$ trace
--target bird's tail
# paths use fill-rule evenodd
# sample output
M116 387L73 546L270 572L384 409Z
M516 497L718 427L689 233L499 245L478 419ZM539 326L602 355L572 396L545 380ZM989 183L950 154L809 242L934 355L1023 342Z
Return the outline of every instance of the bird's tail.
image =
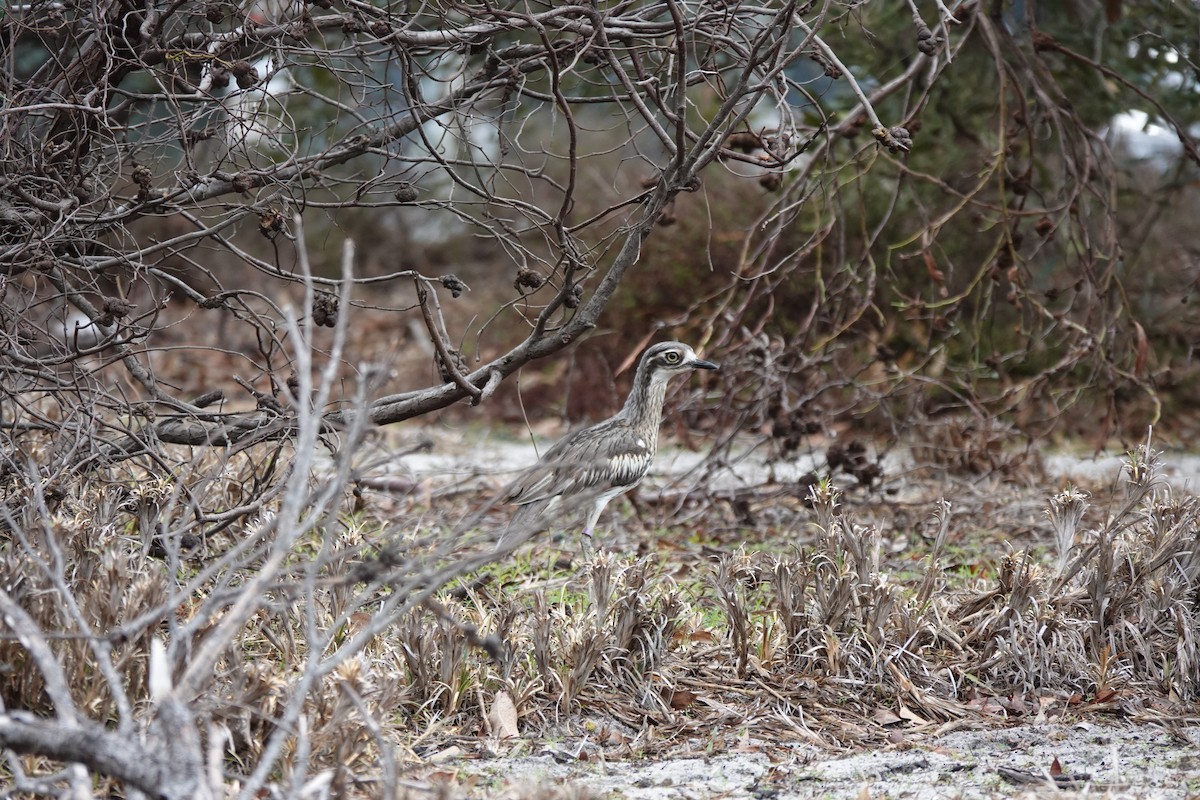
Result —
M511 551L538 533L545 530L552 520L551 505L557 505L555 498L522 504L518 506L500 537L497 546L499 550Z

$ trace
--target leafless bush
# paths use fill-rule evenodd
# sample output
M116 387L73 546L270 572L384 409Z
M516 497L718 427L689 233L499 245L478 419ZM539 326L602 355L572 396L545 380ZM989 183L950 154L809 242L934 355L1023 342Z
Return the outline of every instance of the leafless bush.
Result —
M340 11L321 4L267 0L243 8L191 1L149 10L116 2L92 9L53 3L15 4L3 19L9 70L3 131L3 312L6 451L22 453L35 434L54 433L63 440L42 474L161 454L165 445L234 445L293 436L294 424L279 399L297 366L281 308L300 297L294 216L306 216L313 233L371 218L371 238L396 225L445 241L460 232L486 237L505 259L512 287L496 308L483 309L473 331L450 328L441 307L471 288L460 277L390 264L340 290L332 259L321 258L305 313L317 327L333 324L351 306L389 307L419 327L439 377L432 385L369 398L372 423L396 422L459 402L483 403L519 367L562 348L590 330L676 194L698 190L701 171L718 159L753 170L782 170L793 164L827 124L808 120L787 96L808 94L792 67L813 56L837 60L818 32L828 13L788 4L772 9L653 1L615 7L433 4L419 9L353 4ZM188 377L169 363L199 352L238 366L205 386L173 386ZM770 119L769 150L752 154L727 147L726 136L750 128L754 114ZM322 412L338 424L351 398L334 396ZM514 347L497 328L523 330ZM7 474L24 474L19 457L6 463ZM875 119L868 96L860 95L863 113ZM879 141L901 148L885 126Z
M707 222L707 236L658 244L653 278L637 273L628 280L663 281L663 271L676 265L683 286L691 263L705 263L710 270L703 297L677 310L672 321L701 332L725 368L715 427L755 431L774 449L791 450L810 424L823 431L845 421L927 449L947 466L975 471L1011 468L1019 439L1063 427L1103 443L1114 433L1133 438L1166 407L1190 418L1193 405L1176 391L1194 379L1194 355L1169 329L1174 317L1196 322L1191 304L1195 259L1181 254L1194 197L1173 194L1174 174L1196 174L1195 100L1166 87L1162 72L1143 72L1151 57L1138 40L1150 17L1105 19L1099 3L1085 3L1078 11L1097 24L1082 34L1075 17L1044 6L1011 13L986 4L953 6L959 24L930 32L952 61L912 82L892 63L891 95L871 97L878 114L910 129L914 144L910 153L879 147L865 134L872 124L851 110L755 203L734 189L679 211ZM1143 108L1180 146L1136 165L1118 147L1117 116L1133 107ZM855 64L894 58L913 70L927 66L903 56L907 22L864 3L853 12L879 48L854 54ZM1085 99L1077 81L1116 80L1112 104ZM858 171L845 170L845 152L861 158ZM967 68L974 73L970 85L954 78ZM1169 55L1176 45L1166 38L1155 40ZM1179 282L1179 263L1190 263L1188 278ZM1164 246L1140 250L1148 235ZM842 42L843 64L855 44ZM1150 199L1157 191L1172 198L1160 203ZM1141 295L1153 284L1164 295ZM721 214L723 199L738 209Z
M317 254L315 294L305 312L320 327L351 306L364 312L353 341L410 368L369 398L373 424L405 420L461 401L482 404L517 370L578 340L597 325L621 283L674 298L622 304L617 326L622 356L662 326L686 328L729 364L717 428L777 426L781 446L824 419L867 413L892 429L951 411L1012 413L1039 430L1096 392L1060 392L1066 378L1110 396L1106 430L1117 424L1122 391L1154 399L1155 345L1121 293L1117 210L1104 201L1119 185L1116 162L1096 131L1115 106L1073 108L1062 61L1106 75L1155 108L1195 155L1186 127L1157 97L1035 26L1058 24L1057 16L998 24L982 4L786 4L777 7L647 0L611 7L429 3L419 9L264 0L245 6L188 0L160 10L116 2L92 9L57 3L15 4L0 22L7 41L0 222L5 453L29 453L40 435L55 434L42 476L128 458L162 459L166 444L225 445L288 437L294 430L278 399L295 369L281 308L300 298L294 214L323 240L347 229L374 246L341 306L335 255ZM487 242L498 263L480 269L473 254L412 258L408 253L456 250L465 236ZM322 411L336 424L350 398L336 395ZM948 125L938 109L961 101L968 111ZM464 275L486 276L475 307ZM1042 269L1062 257L1080 280ZM737 210L736 228L722 230L726 197ZM979 104L981 79L995 89L996 103ZM26 469L17 457L4 466L10 476ZM951 149L944 136L967 127Z
M3 575L0 598L5 627L0 650L7 663L27 665L20 680L3 682L0 742L6 750L86 767L98 776L123 782L127 791L165 798L225 795L227 755L236 755L238 790L251 796L284 774L292 796L313 782L348 787L362 771L394 788L393 752L380 727L397 698L367 654L379 634L428 604L432 595L453 579L503 554L487 535L455 533L446 529L382 531L346 516L349 485L361 467L358 448L369 425L367 403L372 366L361 367L364 382L335 430L319 411L342 381L337 367L346 341L348 319L337 320L327 362L313 365L312 328L285 316L298 378L281 394L290 409L292 432L283 454L280 444L262 444L217 456L207 447L180 474L162 478L128 465L124 473L108 468L109 484L66 475L29 503L4 506ZM84 793L88 774L78 767L30 776L14 757L8 764L16 789L37 794L58 792L65 780ZM441 636L448 654L472 645L455 632ZM455 662L448 659L438 680L453 692ZM353 247L346 245L344 289L352 285ZM38 463L32 460L23 477L38 491ZM458 700L452 694L442 701L452 711ZM310 274L302 252L302 275Z

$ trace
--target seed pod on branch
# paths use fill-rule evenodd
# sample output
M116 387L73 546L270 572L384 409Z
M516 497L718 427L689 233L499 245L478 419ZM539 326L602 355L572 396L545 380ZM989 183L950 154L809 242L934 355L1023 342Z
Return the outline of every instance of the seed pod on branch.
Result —
M340 303L339 298L331 293L319 292L314 295L312 311L312 319L314 324L318 326L332 327L336 326Z

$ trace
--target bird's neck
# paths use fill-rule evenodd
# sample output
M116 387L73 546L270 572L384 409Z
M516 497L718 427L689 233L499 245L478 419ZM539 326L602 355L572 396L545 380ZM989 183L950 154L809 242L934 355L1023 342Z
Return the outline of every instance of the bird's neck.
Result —
M620 414L632 425L648 434L656 437L661 421L667 385L669 376L661 373L648 374L640 368L635 377L633 388Z

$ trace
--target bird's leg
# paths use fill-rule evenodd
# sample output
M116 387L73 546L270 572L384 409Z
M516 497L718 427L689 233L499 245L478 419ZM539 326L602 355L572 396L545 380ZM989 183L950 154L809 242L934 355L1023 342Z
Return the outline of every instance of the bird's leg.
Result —
M634 512L634 516L638 524L642 529L647 528L646 520L643 512L643 508L639 498L639 494L636 487L625 496Z
M588 561L593 560L596 554L593 529L593 525L587 525L583 531L581 537L581 555Z

